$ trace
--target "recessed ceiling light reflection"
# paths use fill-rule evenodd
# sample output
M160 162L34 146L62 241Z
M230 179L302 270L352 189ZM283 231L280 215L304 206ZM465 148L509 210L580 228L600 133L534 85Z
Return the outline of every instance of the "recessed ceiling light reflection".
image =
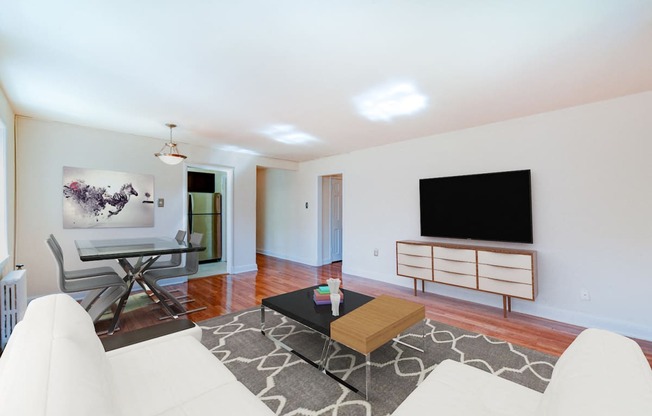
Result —
M355 106L360 114L373 121L390 121L394 118L400 116L413 114L425 108L428 102L428 97L420 93L412 84L406 83L400 83L388 87L375 89L359 96L354 99Z
M220 149L224 151L233 152L252 155L260 155L260 153L247 149L242 148L237 146L229 145L224 145L226 146L221 146Z
M296 145L303 144L319 140L315 137L299 130L295 126L289 125L274 125L260 132L263 134L279 142L287 144Z

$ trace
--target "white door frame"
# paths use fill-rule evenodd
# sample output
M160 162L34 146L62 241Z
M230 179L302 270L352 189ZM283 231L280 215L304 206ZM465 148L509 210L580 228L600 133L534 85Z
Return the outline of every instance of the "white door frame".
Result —
M339 177L342 181L342 197L344 184L342 173L331 174L318 176L317 184L318 194L318 210L319 210L317 231L317 262L319 266L332 263L331 252L331 220L330 216L331 210L331 194L330 177ZM323 252L327 249L328 253ZM342 255L343 253L343 244L342 246ZM344 221L342 217L342 222Z

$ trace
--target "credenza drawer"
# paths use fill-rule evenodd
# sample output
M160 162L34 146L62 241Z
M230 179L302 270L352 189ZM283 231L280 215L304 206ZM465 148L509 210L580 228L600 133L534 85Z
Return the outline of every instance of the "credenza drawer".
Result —
M532 271L524 269L500 267L483 264L478 264L478 276L483 277L512 282L527 284L532 284L533 278Z
M410 255L402 254L398 254L398 263L405 265L418 267L423 268L432 268L432 257L427 257Z
M434 261L434 269L444 271L465 274L471 275L475 276L476 272L476 266L475 262L454 261L435 258Z
M432 257L432 249L430 245L407 244L403 243L397 243L397 250L398 254L406 254L415 256Z
M532 284L523 284L481 277L478 280L478 288L481 290L495 293L510 296L533 300L534 299L533 288Z
M398 264L397 270L399 275L410 277L428 280L432 280L432 267L425 268L415 267L407 265L402 264Z
M532 257L529 255L484 251L478 250L478 263L499 266L517 268L532 270Z
M414 279L414 296L417 296L417 279L430 281L445 285L453 285L463 288L497 294L503 296L503 313L505 318L512 305L506 298L517 298L533 301L537 295L537 252L532 250L504 248L506 247L478 246L463 244L452 244L440 242L429 242L421 240L403 240L397 242L396 270L398 275ZM425 291L425 284L422 284L422 291Z
M451 260L470 262L476 262L475 250L462 249L450 248L439 247L435 246L433 249L433 256L436 258Z
M450 284L469 288L476 289L477 287L476 279L475 275L460 274L454 273L444 272L446 271L435 270L434 275L434 281L436 282Z

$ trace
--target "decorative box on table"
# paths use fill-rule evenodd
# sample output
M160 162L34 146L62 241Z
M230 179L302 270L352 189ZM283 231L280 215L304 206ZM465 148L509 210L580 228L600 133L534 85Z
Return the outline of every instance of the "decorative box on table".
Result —
M331 303L330 295L330 291L328 286L321 286L313 290L313 300L316 305L330 305ZM340 295L340 303L344 302L343 301L343 293L340 289L339 293Z

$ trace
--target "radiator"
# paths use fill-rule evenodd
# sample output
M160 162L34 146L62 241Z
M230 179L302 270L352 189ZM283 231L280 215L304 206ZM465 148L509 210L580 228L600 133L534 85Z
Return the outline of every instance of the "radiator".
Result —
M23 317L27 306L26 287L26 270L16 270L7 274L0 282L0 346L4 348L15 326Z

